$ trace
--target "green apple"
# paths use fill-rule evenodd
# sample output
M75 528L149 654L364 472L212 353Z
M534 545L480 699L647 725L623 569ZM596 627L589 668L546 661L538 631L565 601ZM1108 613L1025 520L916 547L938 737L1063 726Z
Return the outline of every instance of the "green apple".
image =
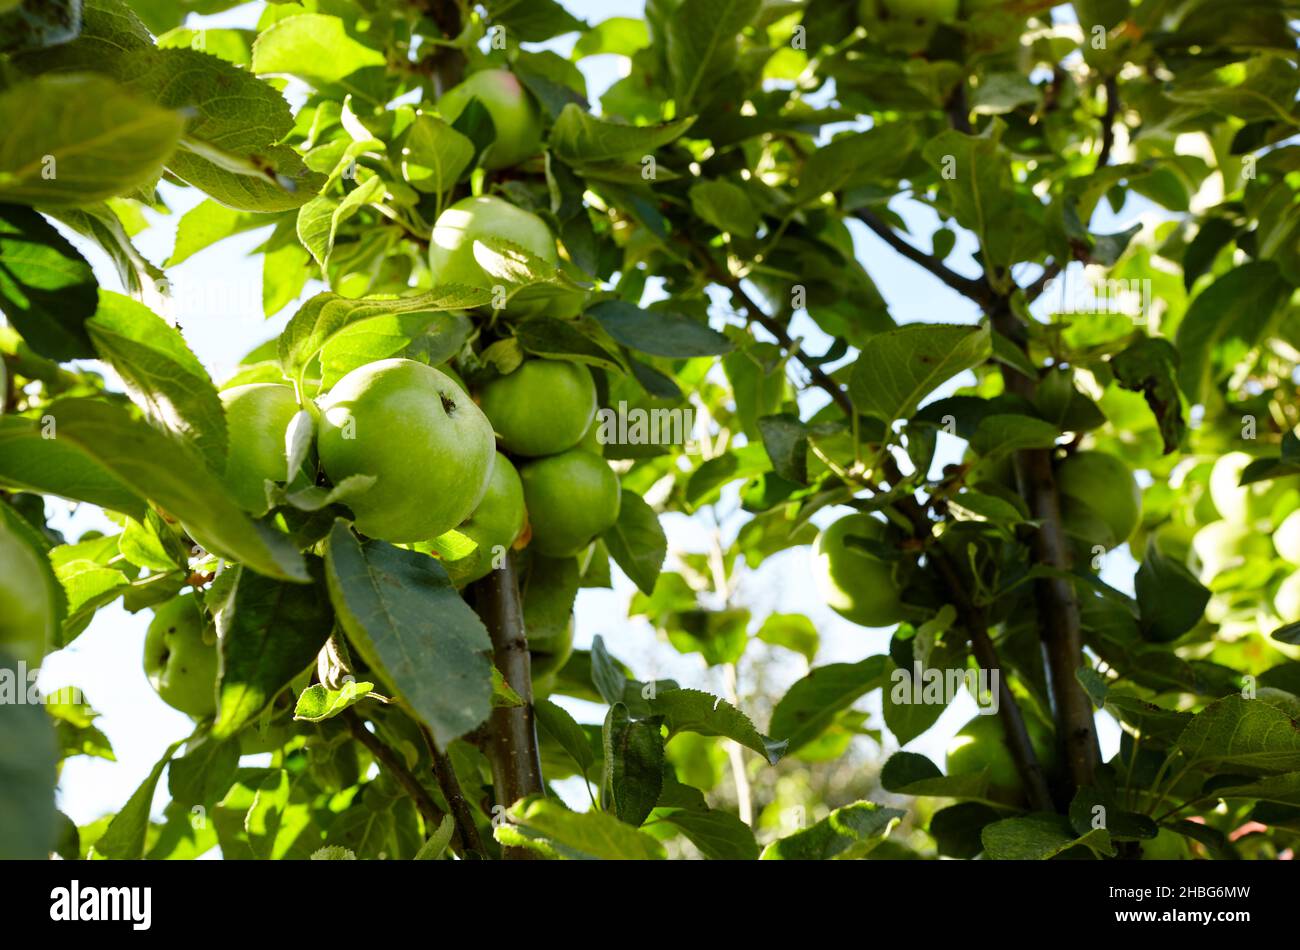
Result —
M267 510L265 481L284 482L288 479L287 464L286 434L289 424L300 409L291 386L270 383L254 383L223 390L220 395L226 414L229 447L226 462L225 481L238 503L247 510L260 515Z
M1288 575L1279 585L1273 596L1273 603L1275 612L1280 620L1285 624L1300 622L1300 571Z
M0 651L32 667L39 664L47 651L57 643L57 624L62 591L37 532L6 502L0 500Z
M1137 527L1141 510L1141 492L1133 475L1123 461L1108 453L1089 451L1072 455L1060 464L1055 474L1056 482L1061 498L1062 518L1066 531L1092 544L1100 544L1108 550L1125 542Z
M472 99L477 99L487 111L493 122L496 137L484 155L483 166L493 170L513 165L536 154L540 149L542 137L542 123L539 109L528 92L510 71L503 69L486 69L474 73L442 96L437 103L438 111L448 123L454 123Z
M318 448L322 465L335 484L352 475L368 475L377 479L371 487L348 498L358 529L366 535L396 543L431 539L453 528L470 516L487 491L495 455L495 441L489 421L463 390L444 374L422 363L405 359L388 359L371 363L347 373L321 401Z
M885 627L900 621L904 615L892 561L879 559L860 547L847 545L846 538L860 537L881 542L885 538L886 524L866 513L857 513L839 519L819 534L812 548L814 575L818 591L829 606L846 619L866 627Z
M1214 464L1209 478L1210 492L1215 507L1223 518L1241 524L1251 524L1270 517L1276 504L1282 499L1290 485L1283 480L1267 480L1243 486L1239 482L1244 469L1254 460L1253 456L1241 451L1233 451L1222 456Z
M995 714L974 716L956 735L948 746L946 760L948 776L971 774L988 768L990 798L1013 805L1024 800L1023 789L1015 762L1005 740L1005 733L999 716ZM1024 718L1027 732L1039 763L1046 773L1055 767L1057 753L1054 730L1036 715L1025 713Z
M1203 582L1207 582L1222 573L1239 567L1252 559L1270 559L1272 554L1268 538L1241 524L1225 520L1220 520L1201 527L1192 538L1191 555L1188 566Z
M534 359L523 362L514 372L493 380L481 389L479 402L505 449L517 455L538 456L557 454L577 445L594 421L597 409L597 392L587 366L567 361Z
M1185 836L1166 828L1161 828L1155 838L1141 841L1141 860L1187 860L1191 858L1188 840Z
M566 557L575 555L617 522L621 499L620 480L603 459L582 450L573 450L529 462L521 469L527 512L532 531L531 545L537 552L550 557Z
M205 625L198 598L193 595L182 595L155 608L154 617L147 630L144 652L144 669L152 686L167 704L197 719L211 716L216 710L216 685L218 673L218 651L215 641L205 638Z
M566 626L551 636L535 636L531 631L528 636L528 642L531 659L531 672L534 677L545 677L558 672L568 660L573 651L574 624L572 614Z
M493 569L497 548L508 551L522 532L525 521L524 493L521 479L513 464L502 453L497 453L486 493L470 517L455 530L477 543L476 551L449 566L459 585L480 579ZM462 569L457 572L452 565Z
M490 288L502 282L486 272L475 257L475 242L507 241L553 265L558 261L555 239L543 219L496 196L481 196L463 199L446 209L436 220L430 240L429 261L435 285L461 285L480 288Z
M251 755L278 751L297 735L290 721L276 721L262 726L259 721L249 725L239 733L240 749L241 755Z
M1289 563L1295 565L1300 565L1300 509L1288 515L1275 530L1272 538L1274 547L1280 557Z

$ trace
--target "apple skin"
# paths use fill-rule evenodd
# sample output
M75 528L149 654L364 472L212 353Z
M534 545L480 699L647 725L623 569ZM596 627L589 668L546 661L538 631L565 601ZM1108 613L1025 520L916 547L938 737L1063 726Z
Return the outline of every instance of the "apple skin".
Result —
M478 99L490 116L495 127L496 139L484 154L483 165L491 171L513 165L536 154L540 149L542 137L542 122L539 110L529 93L509 70L487 69L472 74L441 97L437 104L438 111L448 123L454 123L472 99Z
M546 457L527 463L521 471L527 511L532 530L531 547L539 553L551 557L568 557L578 554L595 538L617 522L621 501L621 489L618 477L602 458L577 448L560 454Z
M1273 596L1273 603L1275 612L1284 625L1300 621L1300 571L1289 575L1281 582Z
M486 493L470 517L456 529L479 545L476 551L461 560L465 573L455 573L459 583L468 583L481 579L492 570L496 546L500 546L508 551L522 532L525 522L525 509L523 485L517 470L506 456L497 452Z
M422 363L404 359L388 359L370 363L346 374L321 401L317 449L324 469L335 483L355 474L367 474L377 479L371 488L348 499L359 530L368 536L392 542L426 541L452 529L469 517L486 493L495 457L495 440L488 419L459 386L444 374Z
M6 502L0 501L0 652L33 667L39 665L46 652L58 641L56 623L61 588L35 531Z
M1253 456L1241 451L1233 451L1222 456L1214 464L1209 478L1210 494L1216 509L1223 518L1241 524L1253 524L1258 521L1269 518L1275 505L1279 502L1289 486L1282 480L1262 481L1243 486L1239 482L1243 470L1254 460Z
M827 604L847 620L865 627L888 627L904 618L892 562L877 559L863 549L845 544L851 535L882 541L886 528L885 523L865 513L857 513L838 519L819 534L812 548L814 576L818 590Z
M255 383L224 390L219 394L226 414L229 447L225 472L225 481L236 501L248 511L261 515L267 511L265 480L284 483L288 477L287 467L286 434L289 424L300 409L291 386L270 383Z
M444 210L435 223L430 240L429 261L436 287L451 284L489 289L500 282L485 271L474 257L474 242L496 238L513 243L552 265L558 264L558 256L555 239L545 222L539 217L495 196L481 196L463 199Z
M1108 550L1126 542L1140 521L1141 493L1134 476L1122 460L1103 452L1080 452L1062 461L1055 474L1056 482L1061 498L1062 517L1066 531L1093 544L1100 544Z
M597 408L597 392L589 370L584 365L567 361L534 359L523 362L513 373L493 380L481 389L479 403L495 430L503 447L514 454L533 457L557 454L577 445L595 419Z
M205 627L197 596L183 595L159 606L148 628L144 652L144 668L151 684L165 703L199 720L213 715L216 709L216 685L218 673L218 650L216 644L205 639Z
M1268 538L1240 524L1221 519L1199 528L1192 539L1189 566L1202 582L1207 582L1223 572L1238 567L1250 559L1271 557L1272 552Z
M1300 509L1288 515L1275 530L1272 538L1274 547L1278 555L1292 565L1300 565Z
M989 774L989 793L992 800L1016 805L1024 800L1023 789L1015 762L1005 741L1005 734L998 714L976 715L957 732L947 749L946 765L948 776L971 774L987 767ZM1056 764L1056 742L1052 727L1037 716L1026 713L1024 719L1031 743L1040 764L1049 773Z

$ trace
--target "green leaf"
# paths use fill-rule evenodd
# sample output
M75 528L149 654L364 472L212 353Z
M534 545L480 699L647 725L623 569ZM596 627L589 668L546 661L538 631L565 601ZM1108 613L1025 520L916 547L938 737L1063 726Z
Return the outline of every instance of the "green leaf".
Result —
M615 123L596 118L573 102L564 107L551 132L550 141L552 150L557 157L571 165L580 165L625 159L636 162L679 137L689 128L694 120L690 117L655 126L634 126Z
M168 287L166 275L141 254L133 244L122 221L110 205L101 203L78 208L45 208L44 212L62 222L100 246L112 261L125 289L133 296L139 298L147 291L160 291Z
M83 501L126 514L134 518L143 519L148 509L147 503L134 489L76 446L58 439L53 416L46 414L43 420L14 416L0 416L0 482L8 486L57 496L74 501Z
M784 647L802 655L811 664L819 648L820 639L817 629L809 618L801 614L771 614L765 620L756 634L757 638L765 642Z
M433 116L418 114L407 134L402 151L402 169L404 177L416 189L424 193L441 194L451 189L470 165L475 153L474 145L470 140L445 122Z
M534 355L567 360L618 372L622 372L623 366L614 355L577 327L581 325L568 320L559 320L553 317L531 317L519 325L515 338L523 348Z
M597 811L582 813L572 812L555 800L533 797L516 802L507 812L508 822L495 826L495 838L503 844L537 848L566 859L642 860L663 859L663 846L653 838L606 813Z
M298 234L301 241L321 267L325 267L332 251L339 226L357 213L367 202L384 194L384 181L377 176L372 176L352 190L341 201L325 196L318 196L301 207L298 214Z
M1175 342L1181 362L1178 373L1179 385L1191 403L1204 402L1207 387L1229 372L1257 342L1282 302L1292 292L1273 262L1255 261L1237 267L1220 277L1193 300L1177 329Z
M887 178L897 172L915 148L917 133L914 124L902 122L890 122L863 132L841 135L812 153L804 164L795 193L795 201L801 204L816 200L824 194Z
M584 25L555 0L488 0L484 4L488 12L488 18L492 24L502 26L516 41L531 42L540 42L558 35L582 29Z
M659 799L665 765L664 742L658 719L636 720L631 718L627 706L620 702L612 705L606 717L603 730L604 772L602 783L607 808L620 820L638 828L647 818Z
M787 751L785 742L767 738L759 733L745 714L729 703L703 691L688 689L660 689L648 698L651 715L662 717L670 738L676 733L686 731L705 736L724 736L759 754L770 764L775 764Z
M935 324L913 324L872 336L865 343L852 371L850 390L859 411L876 416L888 422L909 417L925 397L942 383L959 373L979 365L992 354L988 327Z
M40 703L13 702L12 697L0 704L0 860L46 860L55 845L58 827L55 794L58 777L59 755L54 726ZM17 663L0 655L0 673L20 690L27 690L25 678L19 676Z
M1111 359L1110 366L1120 386L1125 389L1142 393L1158 423L1165 453L1174 452L1180 444L1186 429L1177 383L1179 353L1168 340L1161 338L1147 338L1134 343Z
M101 290L97 312L86 324L99 356L119 374L132 398L139 404L156 427L188 444L205 459L213 472L224 472L227 438L224 409L209 375L176 329L144 305L121 295Z
M319 88L337 86L343 91L372 105L380 104L385 57L382 51L365 45L354 38L355 32L339 17L313 13L301 13L278 21L262 32L253 46L252 72L258 75L272 74L293 76Z
M585 732L568 711L546 699L539 699L534 702L534 715L539 728L558 743L577 765L581 774L585 777L588 771L595 763L595 758Z
M1300 731L1286 713L1269 703L1246 699L1239 695L1230 695L1211 704L1195 716L1177 740L1176 747L1186 758L1189 765L1202 771L1262 775L1300 770Z
M655 814L655 819L675 827L698 848L705 858L713 860L755 860L760 852L751 828L729 811L709 808L703 794L697 789L678 782L672 769L668 768L664 771L663 788Z
M649 45L650 39L646 22L642 19L626 17L611 17L598 23L580 37L574 47L573 58L577 60L594 55L609 54L631 57L636 51Z
M642 309L628 302L619 300L605 300L588 309L587 315L595 319L614 340L634 350L652 355L673 358L684 358L721 355L729 352L735 347L732 342L706 324L674 312L658 309Z
M340 689L332 689L322 684L312 684L304 690L297 700L294 715L295 720L318 722L334 717L367 697L374 690L374 684L369 682L348 682Z
M757 422L767 454L772 463L773 471L782 478L799 485L808 484L807 462L809 430L793 412L759 417Z
M95 853L111 859L128 860L143 859L153 798L162 773L185 740L170 745L143 782L114 817L94 845Z
M623 488L620 508L617 523L602 536L611 556L640 590L647 594L652 593L663 565L667 550L667 539L656 514L638 493Z
M1143 636L1155 642L1169 642L1177 639L1200 622L1211 594L1182 563L1165 556L1153 538L1149 538L1145 555L1135 577L1135 591L1140 613L1140 620Z
M888 655L876 655L854 664L840 663L814 668L804 677L792 685L775 707L769 727L770 734L788 741L787 753L791 754L818 737L845 710L866 693L886 683L890 664Z
M438 860L446 850L450 843L455 831L455 824L451 815L444 815L435 832L421 847L415 856L415 860Z
M431 729L440 748L485 721L491 709L491 666L485 654L492 646L482 622L456 591L442 566L434 558L377 541L360 542L342 520L336 522L326 545L326 571L331 601L352 646Z
M1046 860L1077 846L1084 846L1112 857L1115 853L1106 829L1096 829L1081 837L1077 837L1068 819L1064 815L1033 814L1027 816L1004 819L984 827L980 835L988 858L996 860Z
M861 801L832 811L823 819L812 826L768 845L761 855L761 860L849 860L862 858L884 839L895 820L905 816L906 812L868 802Z
M988 769L983 769L978 772L953 776L944 776L937 766L925 756L915 753L898 751L889 758L881 772L880 779L882 787L891 792L903 795L979 799L985 796L988 786Z
M260 715L291 680L311 664L331 634L333 615L319 579L314 584L287 584L240 568L215 619L220 641L220 671L217 690L217 715L212 734L215 739L229 738ZM308 565L313 576L321 573L318 560Z
M327 292L312 297L296 312L280 336L278 344L278 356L286 377L296 380L300 378L311 361L333 337L348 327L376 317L396 314L470 309L488 305L492 300L491 292L485 289L451 285L407 297L382 299L370 298L353 299Z
M235 737L222 740L205 736L197 741L190 739L184 755L173 760L168 770L168 790L174 802L187 809L197 805L210 810L229 790L234 783L240 759L240 743Z
M730 182L718 180L696 182L688 192L692 210L698 217L719 230L741 238L753 238L757 232L761 218L744 190Z
M211 199L205 199L185 213L178 223L173 251L164 265L171 267L181 263L196 253L230 236L271 224L273 220L260 215L229 208Z
M1061 432L1056 425L1034 417L1014 414L994 414L982 417L970 441L971 449L984 458L995 458L1005 456L1020 450L1052 448Z
M684 0L666 21L666 59L678 110L681 114L691 114L717 96L723 83L736 69L740 33L756 17L761 5L760 0Z
M156 182L181 136L185 121L179 113L141 100L107 77L93 75L46 75L12 86L0 94L0 125L6 133L0 144L0 201L51 206L89 204Z
M36 354L58 361L92 357L94 351L84 325L94 310L97 302L96 281L90 266L71 244L38 213L18 205L0 204L0 310Z

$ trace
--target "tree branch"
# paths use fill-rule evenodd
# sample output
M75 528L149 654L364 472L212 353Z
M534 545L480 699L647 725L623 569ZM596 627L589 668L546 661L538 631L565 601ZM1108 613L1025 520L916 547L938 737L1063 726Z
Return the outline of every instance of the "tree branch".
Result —
M421 729L432 763L432 770L452 814L461 840L469 853L474 853L481 857L486 857L486 853L469 805L463 794L452 765L438 748L431 731L428 727L421 724Z
M496 803L506 808L523 798L544 792L534 719L530 659L513 555L508 555L502 568L491 570L486 577L472 585L473 602L491 637L495 664L511 687L524 701L524 706L493 708L489 722L490 729L485 750L492 766ZM537 855L528 848L504 848L504 856L509 859L532 859Z
M870 210L860 209L851 213L898 253L924 268L948 286L984 307L990 306L997 295L984 279L968 278L953 271L934 256L920 250L905 240L885 221Z
M340 714L353 736L371 753L381 766L402 788L411 799L423 818L429 834L440 825L445 815L428 791L406 765L400 756L376 735L367 729L364 722L354 710L349 709ZM452 847L460 854L466 849L463 841L453 836Z

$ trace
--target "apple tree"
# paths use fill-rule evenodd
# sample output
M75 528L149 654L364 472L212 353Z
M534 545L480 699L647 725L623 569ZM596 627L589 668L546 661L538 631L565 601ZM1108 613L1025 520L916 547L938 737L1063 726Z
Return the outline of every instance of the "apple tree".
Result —
M252 29L208 25L239 0L0 2L0 611L0 856L421 858L1273 858L1294 848L1300 827L1300 306L1300 76L1292 0L795 0L647 0L643 17L586 22L555 0L311 0L245 6ZM86 697L40 696L33 672L115 603L149 619L143 664L157 695L195 722L116 812L81 828L55 808L62 760L112 753ZM171 266L255 230L266 316L288 315L228 379L214 380L166 311ZM721 676L722 696L627 665L615 629L575 650L574 602L622 577L636 588L629 612ZM788 581L865 633L853 662L822 661L818 624L803 614L757 614L746 591L792 565L810 573ZM954 702L981 707L939 758L908 750ZM132 239L179 205L170 258L150 261ZM69 535L55 516L69 502L101 512L114 529ZM917 320L879 289L903 267L926 310ZM774 656L806 664L792 683L739 675ZM591 90L579 62L618 56L620 79ZM877 774L853 757L869 733L893 750ZM94 246L117 271L104 287L82 253ZM579 722L572 699L598 705L603 721ZM587 790L575 808L555 791L562 780ZM779 778L799 778L802 799L783 799ZM833 763L848 763L848 781L819 781Z

